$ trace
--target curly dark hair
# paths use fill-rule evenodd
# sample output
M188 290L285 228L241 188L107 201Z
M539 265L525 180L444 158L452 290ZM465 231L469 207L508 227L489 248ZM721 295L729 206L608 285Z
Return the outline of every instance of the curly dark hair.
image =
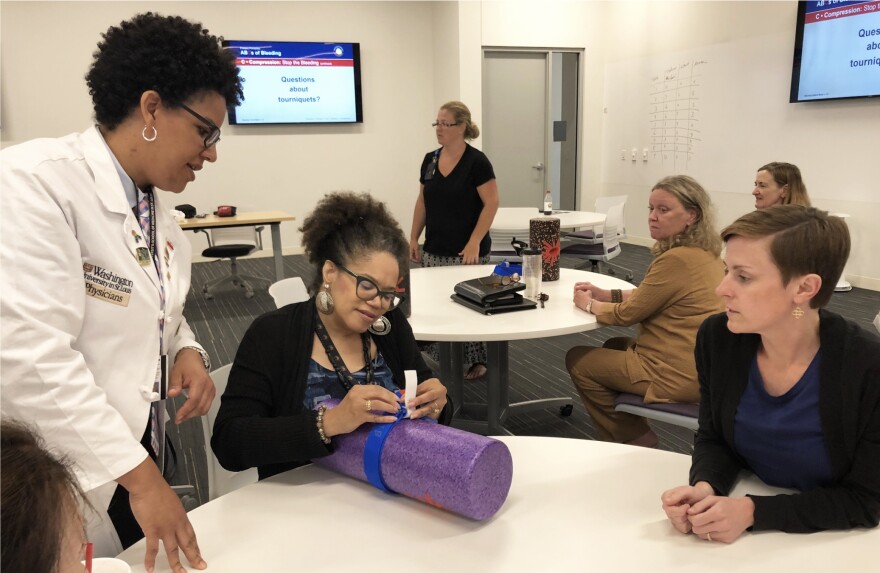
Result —
M110 130L117 127L139 103L140 98L144 91L155 90L160 94L165 104L171 107L178 107L200 92L217 92L223 96L228 106L238 105L244 98L234 54L220 46L223 37L213 36L198 23L194 23L178 16L163 16L147 11L108 29L93 55L93 63L85 77L92 98L97 123Z
M317 271L310 287L310 292L314 293L320 290L323 266L327 259L346 266L355 258L378 252L385 252L396 258L401 271L408 267L409 245L399 224L387 209L384 203L373 198L368 193L336 192L327 195L321 200L299 229L302 234L302 242L309 260Z

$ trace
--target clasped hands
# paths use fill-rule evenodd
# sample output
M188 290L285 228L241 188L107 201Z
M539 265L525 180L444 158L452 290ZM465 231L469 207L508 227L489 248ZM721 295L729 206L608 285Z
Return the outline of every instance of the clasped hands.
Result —
M325 435L329 437L350 433L365 423L391 423L397 420L396 414L404 404L404 398L399 398L392 392L382 386L374 385L358 385L351 388L342 401L335 407L326 411L323 422ZM424 381L417 386L417 392L415 398L407 398L406 402L412 411L410 418L415 419L427 417L437 420L447 401L447 389L436 377Z
M699 482L693 486L681 486L668 490L661 495L662 507L672 525L681 533L694 533L703 540L730 543L737 539L746 529L754 524L754 503L749 497L735 498L714 495L714 489L706 482Z
M606 289L602 289L589 282L577 282L574 287L573 300L576 307L583 310L587 310L592 300L603 302L611 302L611 291Z

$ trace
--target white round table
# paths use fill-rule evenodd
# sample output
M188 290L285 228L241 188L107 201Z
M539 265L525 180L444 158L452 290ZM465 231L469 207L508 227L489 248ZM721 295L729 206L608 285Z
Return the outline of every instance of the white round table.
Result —
M603 288L633 289L633 285L617 278L592 272L561 268L559 281L542 281L542 291L550 296L542 308L491 315L483 315L451 300L455 284L461 281L491 275L495 265L455 266L411 269L410 276L412 313L409 320L417 340L440 342L440 378L452 391L453 401L457 407L462 405L461 375L462 369L461 350L464 342L477 341L487 342L488 366L488 401L485 423L472 424L462 421L455 423L471 430L492 435L508 433L502 422L509 414L572 404L570 398L550 398L509 405L508 394L508 341L548 337L591 330L599 326L594 316L575 307L573 303L573 289L576 282L589 281Z
M296 469L227 494L188 513L210 573L275 572L385 572L389 570L506 573L558 571L569 572L593 571L697 573L714 572L824 573L828 571L861 572L876 569L876 548L880 542L880 529L794 535L777 532L746 533L730 546L677 533L667 522L658 500L663 490L686 483L691 458L680 454L596 441L530 437L501 437L512 452L514 471L509 497L496 515L479 523L401 496L382 493L370 485L312 465ZM143 560L146 543L142 540L120 555L136 573L144 573ZM734 494L752 493L763 494L777 492L752 478L739 482ZM162 548L154 573L169 573Z
M497 211L491 227L491 231L512 232L528 232L530 227L529 223L531 218L545 217L544 212L531 207L500 207ZM582 211L554 211L550 217L559 218L561 230L572 230L604 224L605 214L596 212Z
M490 229L490 236L492 240L492 253L498 256L508 256L512 258L516 256L511 245L511 240L515 238L528 243L529 239L530 219L544 217L543 211L530 207L499 207ZM560 230L564 232L593 227L604 224L606 215L602 213L585 211L554 211L551 217L560 219Z

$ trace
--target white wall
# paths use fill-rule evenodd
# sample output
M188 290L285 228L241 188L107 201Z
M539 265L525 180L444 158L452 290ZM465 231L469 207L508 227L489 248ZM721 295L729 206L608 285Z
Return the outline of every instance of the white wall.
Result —
M0 1L0 145L83 130L91 121L91 107L83 78L102 30L140 11L151 9L201 20L212 32L233 39L276 39L362 42L365 122L360 126L225 127L217 164L208 166L180 199L205 210L230 202L246 210L281 209L296 215L299 221L282 226L284 246L299 247L298 225L325 192L341 189L366 190L387 201L408 234L421 157L437 143L430 125L440 104L453 97L468 103L478 124L482 117L481 61L483 47L583 48L584 52L583 121L581 136L580 206L588 208L598 195L629 194L628 231L635 242L650 243L643 214L653 175L635 170L621 177L606 162L608 148L616 148L620 134L606 130L606 67L724 44L733 46L752 41L768 45L761 57L787 69L793 45L795 2L709 2L665 1L587 2L555 0L430 2L20 2ZM732 151L717 159L731 172L739 161L743 172L718 180L703 180L717 204L722 225L751 209L750 188L756 166L772 160L789 160L800 164L817 207L848 213L855 244L846 275L855 285L880 290L880 163L877 159L880 125L877 101L861 101L793 105L781 125L768 132L763 122L744 116L744 125L764 147L756 146L755 156ZM742 94L744 106L758 107L777 96L778 87L731 85ZM796 144L798 153L794 158L787 153Z
M631 242L651 245L646 222L647 198L652 184L657 180L656 170L628 162L625 170L607 159L619 155L619 147L646 146L607 126L605 108L612 106L623 114L645 112L624 99L607 100L606 70L642 60L659 60L672 53L697 53L703 48L732 52L740 46L756 49L754 81L743 85L731 77L726 88L736 95L736 108L729 113L742 112L729 146L713 157L703 157L704 166L716 160L720 170L698 178L713 196L722 226L754 207L750 194L755 168L770 161L789 161L800 165L815 205L830 211L848 213L854 247L845 274L854 285L880 290L880 206L880 163L877 152L880 141L880 109L877 101L862 100L803 104L786 104L794 40L796 2L719 2L642 0L610 2L518 1L482 2L482 41L484 46L571 47L585 49L580 206L588 209L599 195L628 194L627 227ZM725 70L718 70L723 83Z
M368 191L387 202L408 236L414 202L418 189L418 170L423 155L437 142L431 124L439 104L435 99L432 2L12 2L4 0L0 5L2 127L0 142L5 146L37 137L58 136L85 129L93 120L90 99L83 79L102 31L139 12L151 10L201 21L212 33L231 39L361 42L364 124L349 126L224 126L218 161L206 167L180 197L172 197L173 204L187 202L206 212L221 204L234 204L243 210L281 209L297 216L297 222L281 224L284 247L300 247L298 227L323 194L336 190ZM200 233L194 241L194 251L199 252L205 243Z

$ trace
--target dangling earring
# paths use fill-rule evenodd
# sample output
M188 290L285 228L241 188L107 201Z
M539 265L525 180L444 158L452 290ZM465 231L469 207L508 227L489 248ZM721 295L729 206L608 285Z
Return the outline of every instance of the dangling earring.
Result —
M155 141L158 135L157 130L154 126L145 126L142 131L142 137L145 141L150 142ZM147 129L152 129L152 137L147 137L146 132L147 134Z
M387 335L391 330L391 324L389 320L384 316L381 316L368 327L368 330L373 334L381 336Z
M318 311L326 315L331 315L334 311L334 301L329 289L329 283L325 283L323 289L316 295L316 304Z
M792 314L795 318L799 320L803 317L805 313L804 312L799 305L792 311Z

